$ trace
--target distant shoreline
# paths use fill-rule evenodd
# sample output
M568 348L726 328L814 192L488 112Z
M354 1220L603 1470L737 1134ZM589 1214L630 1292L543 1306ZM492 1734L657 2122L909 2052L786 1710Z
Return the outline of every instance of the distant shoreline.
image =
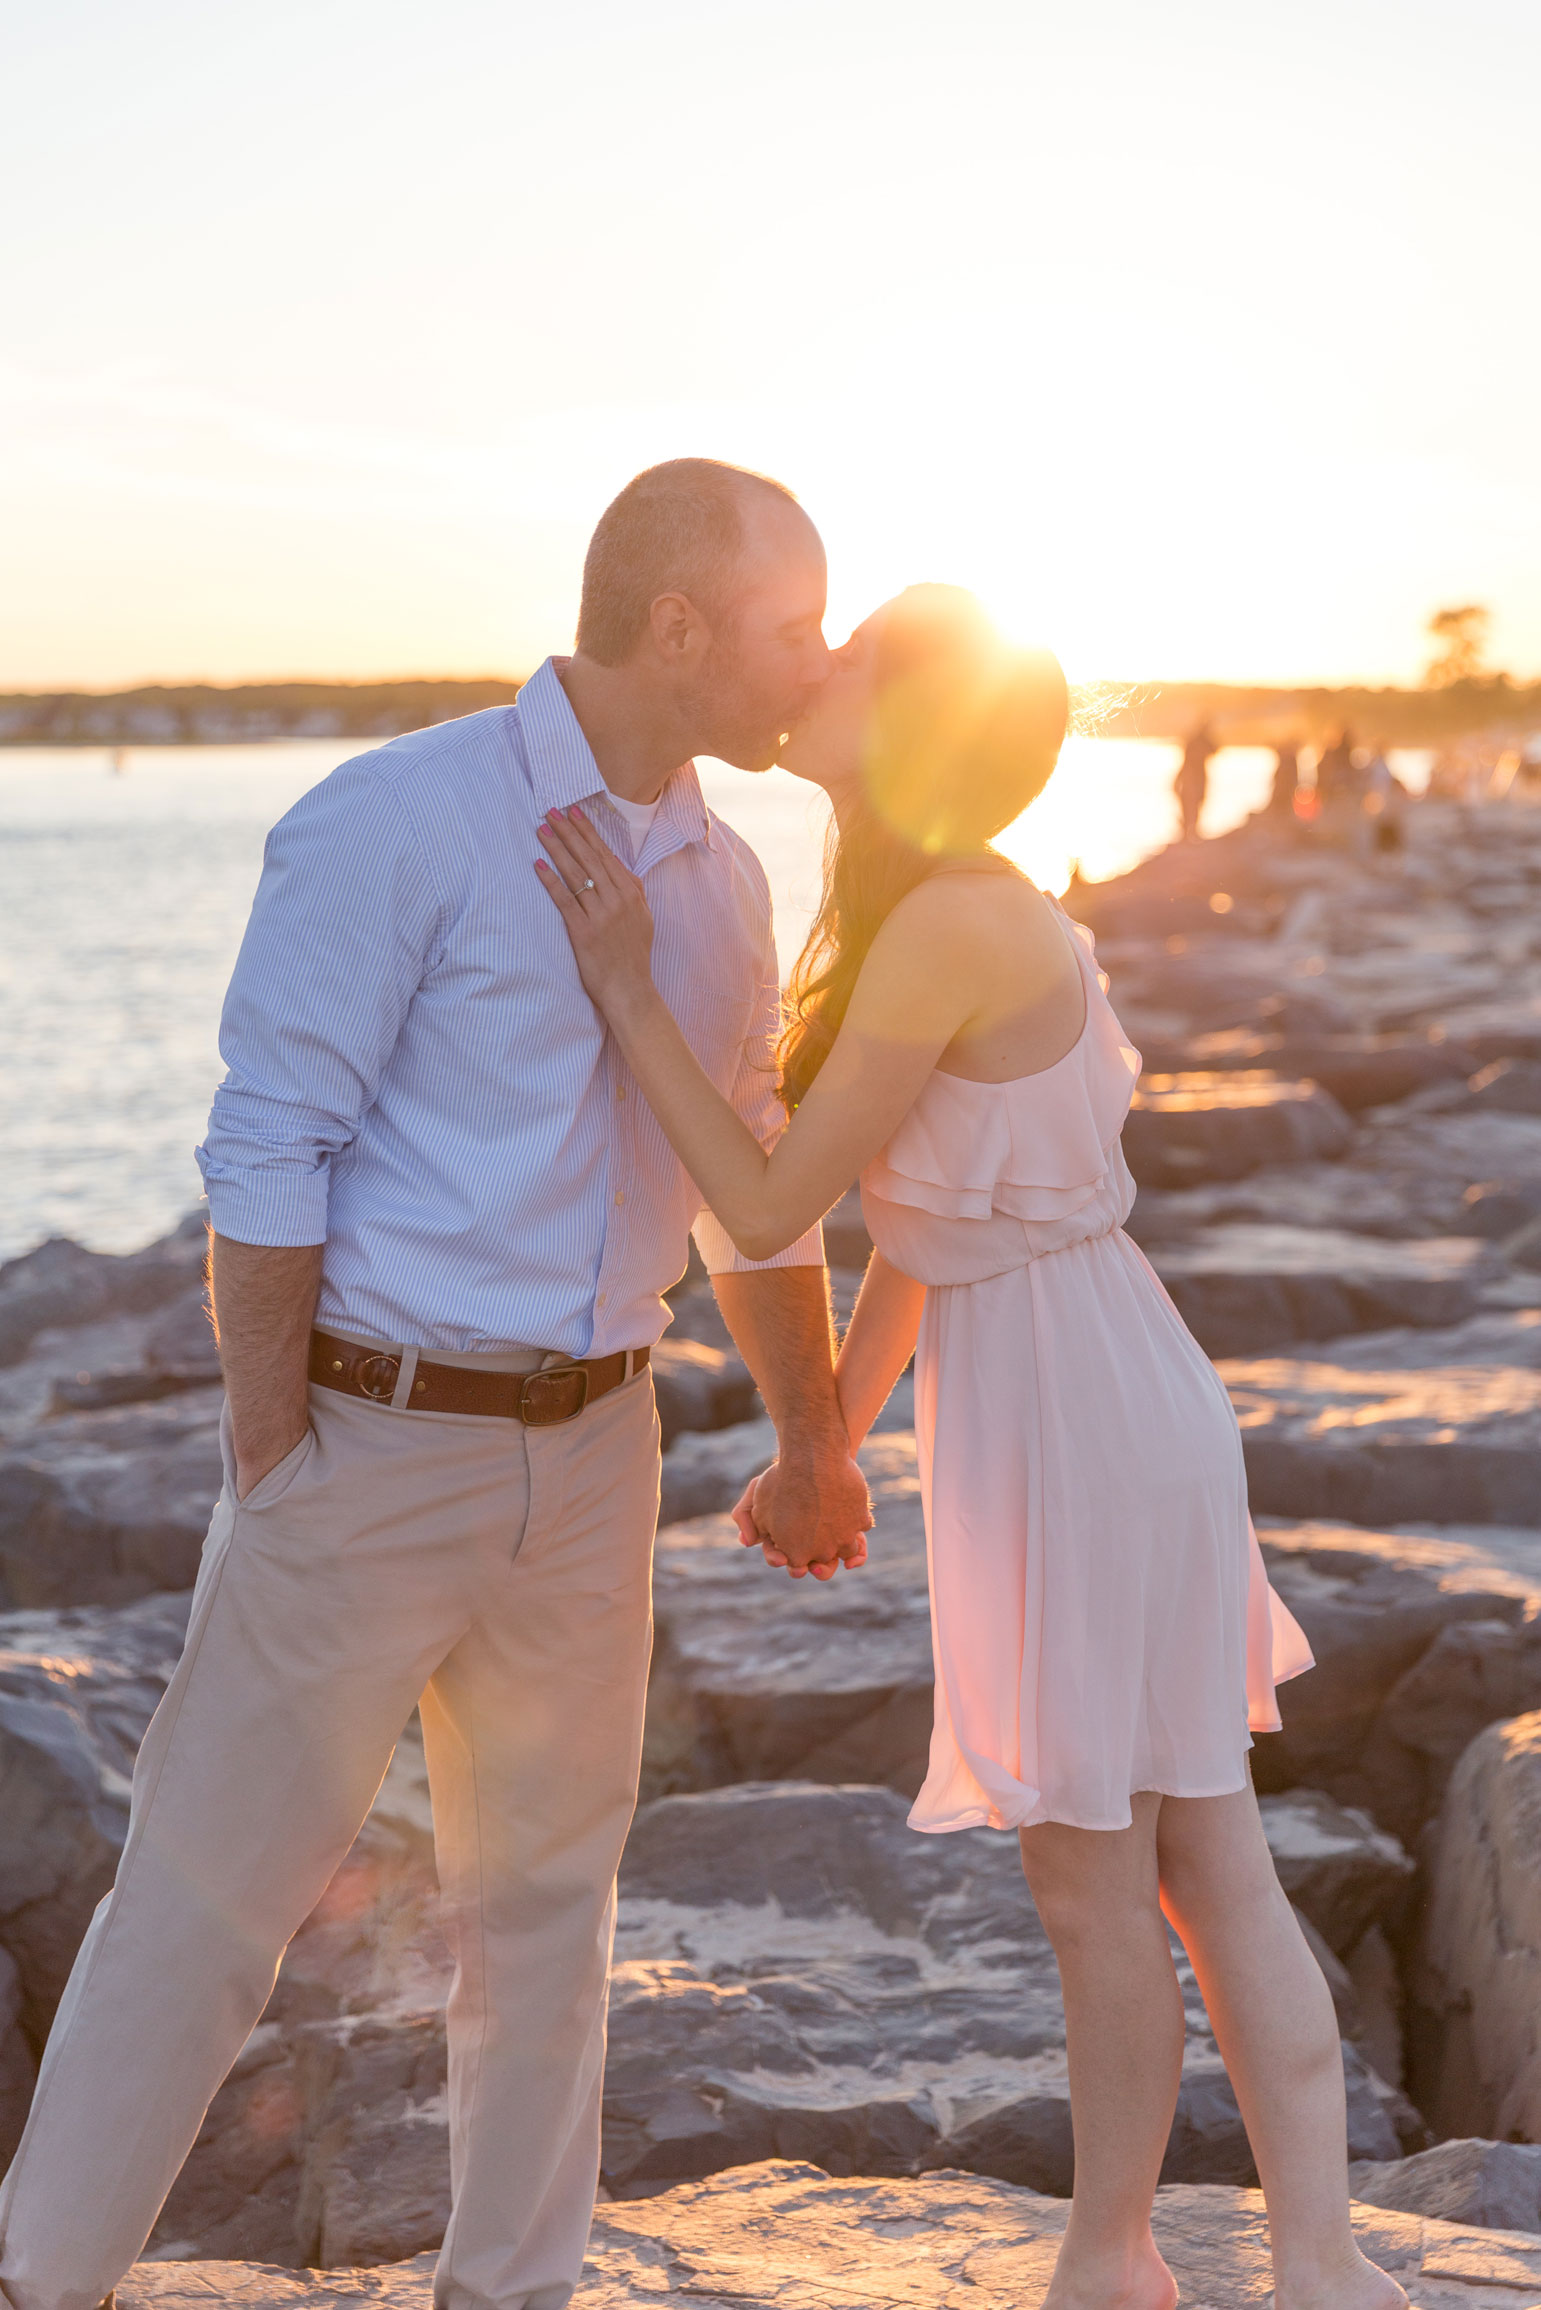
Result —
M380 740L513 701L521 684L517 678L361 683L297 682L242 685L147 686L113 693L61 692L0 694L0 747L60 748L242 744L306 738ZM1186 683L1095 686L1086 693L1082 725L1098 736L1178 739L1206 720L1223 743L1269 743L1287 736L1308 742L1346 726L1362 738L1397 746L1437 745L1485 733L1517 736L1541 728L1541 682L1520 686L1501 674L1433 689L1302 688Z

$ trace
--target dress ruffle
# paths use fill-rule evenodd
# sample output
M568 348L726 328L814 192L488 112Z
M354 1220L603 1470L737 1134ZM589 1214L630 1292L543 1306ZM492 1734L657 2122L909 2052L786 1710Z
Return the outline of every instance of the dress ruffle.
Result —
M1088 982L1085 1023L1074 1047L1046 1070L1004 1082L988 1083L936 1072L883 1151L864 1172L863 1188L882 1200L953 1219L987 1220L998 1213L1038 1224L1065 1219L1089 1202L1106 1184L1142 1062L1106 1002L1095 1000ZM1090 960L1090 932L1062 918ZM1106 977L1096 970L1096 989L1105 994Z

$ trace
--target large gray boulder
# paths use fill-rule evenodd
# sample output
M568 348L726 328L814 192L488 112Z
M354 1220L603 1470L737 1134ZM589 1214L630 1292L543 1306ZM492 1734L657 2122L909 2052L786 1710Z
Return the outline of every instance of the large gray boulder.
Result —
M896 2173L948 2166L1068 2192L1072 2163L1058 1970L1023 1883L1015 1838L979 1831L928 1839L907 1830L905 1801L892 1791L783 1784L732 1788L653 1804L640 1815L625 1858L606 2099L605 2176L620 2191L775 2154L805 2155L834 2172ZM1170 2179L1247 2179L1253 2169L1237 2111L1185 1958L1178 1957L1190 2022L1184 2081L1164 2174ZM1352 2135L1395 2139L1396 2122L1418 2123L1347 2048Z
M1314 1080L1351 1115L1402 1100L1437 1084L1463 1084L1475 1067L1475 1054L1466 1046L1424 1033L1348 1034L1291 1037L1243 1028L1202 1035L1188 1041L1141 1045L1147 1068L1161 1072L1264 1070L1290 1080Z
M1339 1959L1348 1958L1371 1925L1384 1923L1402 1907L1414 1875L1414 1863L1395 1838L1383 1833L1363 1811L1343 1807L1321 1791L1298 1788L1284 1794L1261 1797L1260 1808L1269 1849L1283 1888Z
M1479 1310L1479 1287L1495 1264L1479 1239L1468 1236L1389 1241L1338 1230L1262 1224L1233 1224L1212 1227L1191 1241L1153 1245L1151 1260L1188 1326L1208 1354L1221 1358L1254 1354L1297 1341L1326 1341L1350 1333L1399 1326L1453 1326Z
M117 1603L192 1585L222 1476L218 1429L224 1396L217 1388L201 1387L168 1399L64 1416L33 1429L25 1440L0 1456L0 1610Z
M1541 2234L1541 2146L1477 2138L1451 2139L1391 2163L1356 2162L1350 2169L1351 2194L1360 2203L1429 2216L1450 2223Z
M623 1869L604 2119L605 2185L624 2194L767 2155L796 2152L834 2173L905 2173L950 2166L1069 2189L1070 2139L1058 1973L1023 1883L1014 1839L981 1833L927 1840L907 1830L905 1801L890 1791L792 1784L730 1789L658 1803L640 1813ZM370 2264L437 2244L448 2210L443 2007L448 1977L425 1856L360 1843L337 1885L291 1949L269 2012L215 2106L155 2233L157 2250ZM1178 2176L1247 2176L1251 2157L1185 1961L1181 1965L1192 2036L1167 2171ZM1416 2114L1346 2045L1353 2145L1383 2160L1424 2139Z
M126 1608L9 1614L0 1620L0 1943L15 1961L21 1984L23 2017L34 2045L40 2044L93 1910L112 1882L126 1830L131 1777L138 1746L182 1649L190 1601L186 1594L150 1598Z
M1541 1311L1529 1310L1478 1319L1452 1330L1371 1334L1299 1358L1231 1359L1220 1365L1242 1428L1254 1510L1280 1516L1337 1518L1379 1526L1411 1522L1523 1524L1536 1521L1541 1500Z
M1429 1833L1424 1855L1428 1889L1412 1984L1416 2008L1410 2068L1437 2132L1534 2141L1541 2137L1541 1716L1541 1711L1492 1726L1471 1744L1454 1772L1437 1825Z
M1499 1240L1541 1213L1541 1118L1477 1109L1459 1116L1383 1111L1368 1117L1339 1161L1280 1163L1231 1182L1163 1190L1157 1182L1143 1183L1130 1226L1140 1242L1186 1239L1206 1227L1225 1224L1288 1225L1398 1238L1472 1233Z
M925 1544L912 1435L873 1436L860 1456L873 1493L876 1520L865 1568L821 1583L769 1573L758 1551L743 1549L731 1519L723 1514L666 1526L659 1533L655 1560L655 1648L645 1748L644 1790L653 1795L741 1780L796 1777L824 1781L878 1781L913 1794L924 1775L932 1710L932 1672ZM760 1464L761 1436L732 1470L731 1496Z
M806 2163L779 2160L742 2168L635 2200L598 2206L578 2301L582 2310L715 2310L773 2304L796 2310L1021 2310L1043 2299L1068 2216L1066 2201L973 2175L938 2175L906 2180L833 2178ZM1541 2249L1533 2237L1435 2220L1418 2214L1355 2206L1355 2236L1369 2258L1398 2279L1421 2310L1522 2310L1541 2287ZM286 2270L239 2262L140 2263L118 2287L118 2310L205 2310L214 2301L238 2310L338 2310L339 2304L372 2304L380 2310L431 2310L434 2260L425 2257L372 2269ZM1157 2243L1193 2310L1237 2310L1269 2301L1272 2283L1265 2212L1260 2192L1217 2186L1173 2186L1158 2192L1153 2219Z
M85 1324L114 1313L142 1313L186 1292L201 1272L206 1246L206 1230L201 1213L192 1213L173 1233L133 1254L117 1255L93 1252L67 1238L51 1238L28 1253L0 1264L0 1366L18 1362L38 1333L50 1328Z
M676 1436L686 1431L715 1430L749 1419L758 1402L754 1381L736 1351L688 1339L666 1337L652 1350L653 1377L664 1446L668 1447Z
M1181 1188L1209 1181L1237 1179L1269 1165L1334 1157L1348 1148L1353 1129L1338 1103L1311 1081L1288 1082L1263 1072L1239 1071L1146 1076L1137 1088L1123 1132L1124 1151L1134 1177L1142 1187Z
M1318 1522L1295 1525L1262 1520L1258 1532L1271 1581L1307 1633L1316 1668L1279 1688L1283 1732L1259 1737L1253 1752L1254 1779L1261 1790L1275 1792L1305 1785L1367 1812L1380 1827L1410 1841L1437 1808L1457 1756L1485 1725L1541 1700L1535 1614L1541 1603L1541 1530L1479 1526L1393 1533Z
M36 2077L36 2057L22 2021L23 1995L19 1970L9 1952L0 1946L0 2172L8 2166L22 2135Z

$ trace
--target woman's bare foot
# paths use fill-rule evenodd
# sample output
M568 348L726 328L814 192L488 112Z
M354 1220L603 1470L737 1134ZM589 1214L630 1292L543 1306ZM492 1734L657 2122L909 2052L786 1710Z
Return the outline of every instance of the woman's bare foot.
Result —
M1332 2277L1323 2277L1310 2284L1276 2288L1273 2310L1409 2310L1409 2298L1398 2282L1358 2253L1349 2269Z
M1179 2287L1152 2241L1138 2255L1098 2255L1082 2250L1075 2253L1073 2268L1062 2250L1042 2310L1175 2310Z

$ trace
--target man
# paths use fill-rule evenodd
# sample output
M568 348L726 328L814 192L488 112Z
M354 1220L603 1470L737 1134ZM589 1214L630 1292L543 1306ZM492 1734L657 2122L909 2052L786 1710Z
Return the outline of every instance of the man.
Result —
M564 928L533 873L541 816L579 801L642 875L657 921L658 977L702 1060L766 1139L774 1133L777 978L766 878L749 849L705 809L689 755L702 750L762 770L825 676L823 547L780 485L697 459L640 474L602 517L586 562L576 655L541 666L514 704L397 741L334 772L276 827L222 1022L227 1067L200 1159L209 1195L215 1306L228 1391L225 1488L211 1524L183 1658L145 1739L117 1885L94 1919L57 2016L28 2129L0 2199L0 2290L13 2310L93 2310L138 2252L216 2090L265 2004L282 1951L349 1847L420 1693L454 1977L449 2012L453 2212L435 2284L439 2310L561 2310L578 2279L594 2197L615 1871L635 1799L650 1632L650 1550L658 1503L658 1432L647 1362L700 1205L582 991ZM695 1228L725 1314L776 1420L782 1456L756 1492L755 1520L795 1568L860 1560L869 1511L834 1398L826 1279L817 1234L752 1267L705 1216Z

